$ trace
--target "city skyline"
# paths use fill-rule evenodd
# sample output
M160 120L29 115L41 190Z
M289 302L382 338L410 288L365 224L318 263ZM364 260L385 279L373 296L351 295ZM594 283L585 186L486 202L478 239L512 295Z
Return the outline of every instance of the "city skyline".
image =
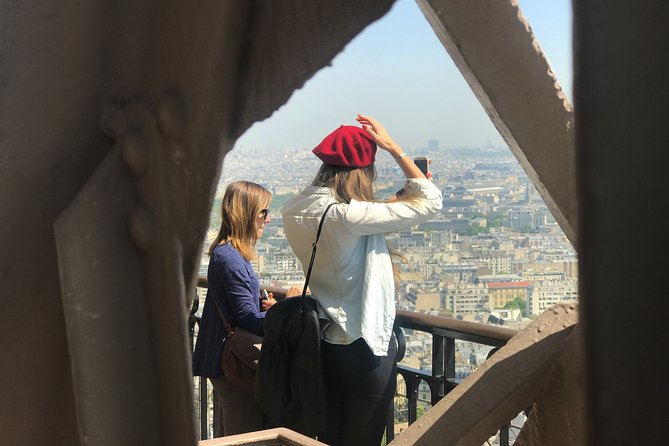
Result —
M372 24L351 41L329 66L320 70L280 108L270 117L253 125L236 143L233 150L250 149L270 150L276 148L311 149L326 135L341 124L355 125L354 116L359 113L375 116L402 147L426 147L428 140L439 140L442 148L467 147L507 147L502 139L413 0L398 0L387 15ZM568 1L540 2L524 0L518 2L522 13L527 19L567 97L571 100L572 65L571 56L571 6Z
M484 322L487 313L500 311L509 305L523 305L524 323L530 321L526 316L537 315L556 302L577 299L578 274L576 253L544 203L510 153L483 151L476 156L456 151L448 154L434 151L433 179L443 194L444 209L428 221L409 230L386 234L387 241L404 254L406 262L399 265L403 277L398 290L398 308L413 311L452 315ZM275 192L270 221L265 228L265 235L257 242L254 269L262 283L277 287L300 286L304 279L302 266L293 253L283 232L280 209L286 198L295 194L314 172L306 162L293 163L291 156L295 151L277 150L277 158L261 157L250 161L239 153L233 154L228 161L236 180L254 174L264 178L263 185ZM402 183L393 160L385 159L379 161L376 185L379 198L392 194ZM220 224L218 206L214 206L208 238L203 250L200 273L206 275L208 259L206 248L213 239ZM275 169L291 171L295 184L288 185L279 177L270 175ZM494 317L516 320L521 314Z

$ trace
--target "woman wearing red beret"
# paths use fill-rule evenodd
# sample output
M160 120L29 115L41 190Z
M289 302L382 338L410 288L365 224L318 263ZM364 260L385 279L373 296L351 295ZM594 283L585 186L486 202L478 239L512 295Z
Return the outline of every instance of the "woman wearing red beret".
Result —
M397 347L392 332L395 315L395 273L383 234L407 229L428 219L442 208L442 198L439 190L421 171L374 118L359 114L356 119L361 126L341 126L323 139L312 151L323 163L311 185L285 204L282 210L285 231L291 247L306 269L309 264L312 248L321 216L329 204L336 203L326 213L309 286L312 295L318 303L320 316L329 321L321 330L321 352L328 403L327 432L318 439L330 445L350 445L378 446L382 438L390 403L395 393L396 355ZM394 157L407 179L405 193L401 199L386 202L374 200L373 185L376 175L374 163L377 146Z

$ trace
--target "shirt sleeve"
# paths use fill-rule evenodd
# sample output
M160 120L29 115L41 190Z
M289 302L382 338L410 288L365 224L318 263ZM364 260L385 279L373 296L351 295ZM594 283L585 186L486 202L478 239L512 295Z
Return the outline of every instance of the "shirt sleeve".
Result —
M257 281L250 267L229 257L225 258L221 256L213 260L215 264L209 275L213 273L217 276L209 279L209 288L216 287L220 292L215 293L215 297L229 324L241 327L253 333L261 336L264 334L263 327L265 312L261 312L259 306L259 295L255 296L253 283Z
M443 205L441 191L428 179L408 179L405 187L406 195L402 200L385 203L381 202L365 202L353 200L348 204L343 212L342 220L347 229L357 235L367 235L390 232L406 229L416 224L424 222L441 210Z
M251 285L251 278L244 269L232 269L226 281L227 283L227 296L232 311L232 315L238 326L260 336L264 335L263 326L265 312L260 312L258 301L260 296L254 296Z

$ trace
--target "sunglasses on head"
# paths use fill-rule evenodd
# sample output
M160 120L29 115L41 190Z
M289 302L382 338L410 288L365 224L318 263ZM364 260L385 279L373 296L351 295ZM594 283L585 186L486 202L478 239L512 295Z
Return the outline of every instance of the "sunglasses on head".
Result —
M260 210L259 215L263 217L263 218L267 218L270 212L270 210L269 208L265 208Z

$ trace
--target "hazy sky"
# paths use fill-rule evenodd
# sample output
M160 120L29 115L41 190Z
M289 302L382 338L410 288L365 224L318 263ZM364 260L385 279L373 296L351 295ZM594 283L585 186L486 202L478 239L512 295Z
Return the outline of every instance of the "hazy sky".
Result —
M503 141L413 0L398 0L388 14L365 29L333 61L331 67L324 68L308 81L302 89L294 92L289 101L266 120L255 124L237 141L235 148L313 148L325 136L341 124L355 125L355 113L369 114L383 123L397 142L404 147L426 147L428 139L439 139L442 147L482 146L486 145L505 146ZM521 10L529 22L567 96L571 99L572 70L571 25L571 5L569 0L519 0Z

